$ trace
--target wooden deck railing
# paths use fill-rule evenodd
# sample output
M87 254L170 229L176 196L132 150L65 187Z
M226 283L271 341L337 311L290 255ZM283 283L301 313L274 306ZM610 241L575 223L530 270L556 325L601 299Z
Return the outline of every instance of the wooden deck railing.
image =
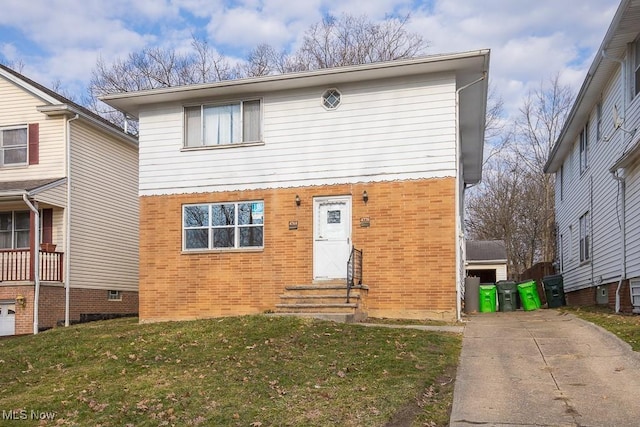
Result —
M30 250L25 249L21 250L0 250L0 281L33 281L34 277ZM63 252L50 252L40 251L40 264L39 269L41 281L63 281Z

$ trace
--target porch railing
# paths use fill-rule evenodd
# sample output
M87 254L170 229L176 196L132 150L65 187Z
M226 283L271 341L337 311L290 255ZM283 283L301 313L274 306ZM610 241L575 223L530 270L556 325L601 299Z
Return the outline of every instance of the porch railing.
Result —
M34 280L34 271L32 267L32 257L29 248L22 250L0 250L0 281L30 281ZM63 252L50 252L40 251L39 270L41 281L63 281Z
M353 245L352 247L350 255L347 266L347 297L346 302L349 303L350 297L350 292L353 287L357 284L358 286L362 285L362 262L363 254L362 250L358 250Z

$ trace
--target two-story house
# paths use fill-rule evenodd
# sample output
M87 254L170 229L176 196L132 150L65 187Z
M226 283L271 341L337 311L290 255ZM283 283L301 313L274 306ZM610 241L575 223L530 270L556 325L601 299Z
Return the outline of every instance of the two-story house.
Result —
M555 196L558 248L558 267L563 276L568 304L607 304L619 311L640 311L640 222L636 221L640 210L640 63L640 0L622 0L579 92L575 103L545 166L545 172L555 174Z
M334 313L344 308L383 317L456 319L460 311L460 287L464 277L462 211L465 186L481 180L489 50L478 51L219 82L108 95L102 101L140 120L140 320L145 321L175 320L278 311L283 312ZM346 299L347 288L353 283L357 289Z
M66 324L106 314L137 314L138 251L137 140L93 113L3 65L0 65L0 335L8 335L30 333L62 323Z

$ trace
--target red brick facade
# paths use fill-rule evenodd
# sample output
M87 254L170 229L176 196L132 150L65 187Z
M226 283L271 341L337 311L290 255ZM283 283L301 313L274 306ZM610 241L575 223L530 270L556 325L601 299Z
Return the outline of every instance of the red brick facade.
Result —
M294 188L142 197L140 207L140 321L175 320L257 313L273 310L286 285L309 284L313 278L313 198L320 196L352 195L352 244L364 251L363 264L364 284L369 286L367 306L369 316L454 319L456 314L455 268L455 178ZM182 204L245 201L264 200L264 249L260 251L189 253L182 252ZM361 227L360 218L370 218L370 227ZM289 230L289 221L298 221L298 230ZM368 202L364 203L362 193L367 190ZM300 207L295 204L296 194L301 198Z
M138 292L132 291L121 291L122 301L108 301L108 290L71 288L70 293L70 322L75 323L81 320L81 317L91 314L138 314ZM54 327L58 324L64 322L65 316L65 288L61 285L42 284L40 288L38 325L40 330ZM25 297L25 307L16 303L15 326L16 335L33 333L34 284L11 285L3 284L0 287L0 301L15 300L18 295Z
M584 289L567 293L566 296L567 304L573 306L592 306L597 304L597 297L598 287L590 287ZM629 280L624 280L619 292L620 296L620 308L621 312L630 313L633 309L630 295ZM615 309L615 305L616 291L618 287L618 282L606 284L599 287L606 289L608 296L608 301L607 306L612 309Z

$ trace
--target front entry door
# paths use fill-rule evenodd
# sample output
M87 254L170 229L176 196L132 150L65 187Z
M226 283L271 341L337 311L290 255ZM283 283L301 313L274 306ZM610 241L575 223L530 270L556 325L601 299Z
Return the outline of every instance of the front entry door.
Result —
M339 197L324 197L314 198L314 278L319 280L340 279L347 279L347 265L351 248L351 196L341 196Z
M0 336L15 335L15 302L0 302Z

